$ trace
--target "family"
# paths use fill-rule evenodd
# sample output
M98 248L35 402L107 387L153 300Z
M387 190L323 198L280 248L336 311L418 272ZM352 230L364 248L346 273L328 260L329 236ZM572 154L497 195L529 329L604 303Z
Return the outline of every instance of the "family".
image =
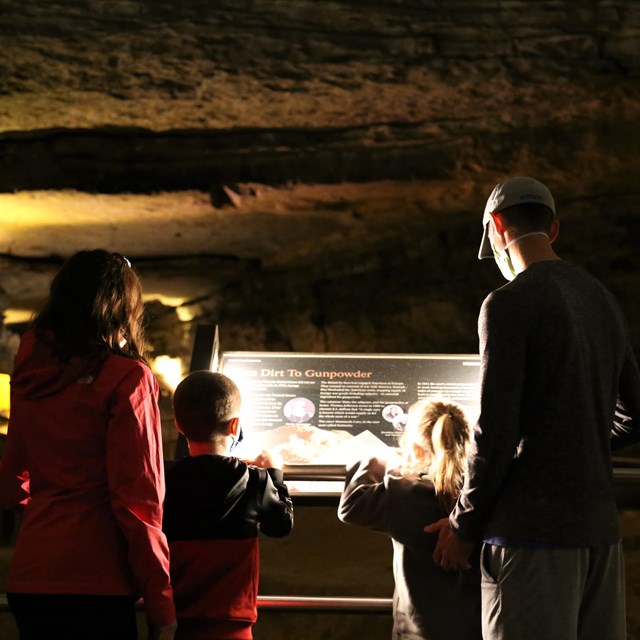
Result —
M593 276L556 255L553 245L560 227L550 189L536 179L517 175L497 184L485 205L479 259L494 259L507 283L486 296L479 313L480 413L471 425L462 406L445 398L423 398L410 407L396 457L362 459L349 466L337 514L341 521L390 536L394 552L393 640L622 640L626 639L624 563L613 484L612 450L640 441L640 375L622 312L612 294ZM189 443L189 456L165 466L158 403L159 387L144 357L142 285L128 260L122 255L98 249L73 254L52 281L48 301L22 337L11 379L11 417L0 473L0 505L23 514L6 582L7 598L22 640L50 638L135 640L139 634L135 605L142 597L152 637L161 640L250 640L257 615L259 533L280 538L293 530L293 509L278 457L265 451L252 461L232 455L240 438L240 391L229 377L210 371L192 372L178 386L173 397L175 425Z

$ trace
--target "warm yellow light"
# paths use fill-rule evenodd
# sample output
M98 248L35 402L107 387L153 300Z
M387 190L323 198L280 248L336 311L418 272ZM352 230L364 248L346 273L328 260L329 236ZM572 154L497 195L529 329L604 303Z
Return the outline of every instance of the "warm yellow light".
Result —
M8 374L4 374L0 373L0 417L4 418L8 418L10 409L10 377Z
M100 233L101 229L111 234L113 229L119 225L124 226L132 221L132 214L146 224L163 225L168 219L166 212L168 206L175 205L176 199L174 194L167 194L159 206L146 195L128 195L94 194L70 190L66 191L43 191L24 191L0 194L0 207L3 225L0 231L0 239L5 231L8 237L19 231L30 233L37 231L41 233L43 228L52 230L59 229L76 230L85 226L92 229L91 233ZM199 218L211 211L211 205L207 198L198 199L195 193L193 205L187 215Z
M16 308L10 308L3 311L4 320L5 325L11 324L24 323L28 323L33 317L35 312L33 310Z
M183 297L162 295L164 294L155 292L143 293L143 302L158 301L165 306L169 307L173 307L178 317L181 322L191 322L195 316L193 306L181 306L188 300Z
M143 301L147 302L151 300L154 301L158 301L165 306L177 307L185 302L187 300L183 297L173 296L164 295L158 292L143 292Z
M163 355L156 358L152 361L151 365L154 372L165 384L173 392L183 377L182 368L182 358Z
M181 322L188 322L192 321L195 317L195 313L193 307L181 306L176 307L176 312L178 317Z

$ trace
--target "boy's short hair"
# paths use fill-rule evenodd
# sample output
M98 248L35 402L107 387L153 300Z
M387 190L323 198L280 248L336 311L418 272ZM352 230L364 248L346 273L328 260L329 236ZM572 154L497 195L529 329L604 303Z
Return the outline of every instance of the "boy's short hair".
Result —
M229 378L223 374L209 371L197 371L189 374L180 382L175 391L173 399L174 417L178 426L187 439L196 442L206 442L214 440L217 436L227 435L226 428L230 420L239 416L241 401L240 391L235 383Z

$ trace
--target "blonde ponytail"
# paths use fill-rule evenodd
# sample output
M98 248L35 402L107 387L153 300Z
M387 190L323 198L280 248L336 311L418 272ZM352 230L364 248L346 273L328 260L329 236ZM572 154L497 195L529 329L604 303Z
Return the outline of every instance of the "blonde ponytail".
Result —
M448 511L453 507L463 483L467 448L470 437L470 429L463 408L454 402L443 400L421 400L410 408L407 427L403 436L402 445L405 451L405 462L402 473L409 476L426 476L432 481L437 496ZM416 461L412 453L413 444L418 444L425 454L423 462Z
M429 469L428 474L434 485L437 494L448 508L452 508L463 483L466 454L466 447L468 439L468 427L459 420L453 413L445 413L438 418L432 430L431 439L433 447L433 456Z

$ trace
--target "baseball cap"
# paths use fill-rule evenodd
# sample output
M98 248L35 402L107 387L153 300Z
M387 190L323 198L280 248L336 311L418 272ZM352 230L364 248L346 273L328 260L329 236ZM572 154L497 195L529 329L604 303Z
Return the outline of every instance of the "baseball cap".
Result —
M493 251L489 239L488 231L489 213L500 211L512 206L525 203L538 203L549 207L555 216L555 204L552 194L544 184L533 178L524 176L516 176L496 185L488 199L485 208L483 218L483 235L478 255L478 259L493 258Z

